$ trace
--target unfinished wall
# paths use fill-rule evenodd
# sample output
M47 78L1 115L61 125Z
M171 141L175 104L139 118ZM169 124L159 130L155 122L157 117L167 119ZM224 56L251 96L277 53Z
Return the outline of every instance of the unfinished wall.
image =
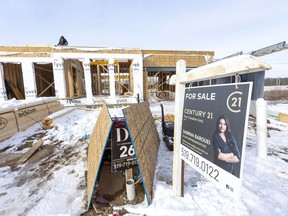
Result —
M178 60L185 60L187 64L187 67L198 67L206 64L208 62L206 62L204 54L200 55L197 56L196 54L192 55L176 55L167 53L166 55L153 55L149 56L144 59L144 67L176 67L176 64Z
M54 80L58 89L57 95L63 98L68 97L81 97L86 96L82 61L76 59L90 59L91 76L92 84L92 91L93 95L97 95L110 96L110 87L114 90L114 86L110 86L108 68L108 60L114 59L114 66L118 64L118 68L115 72L116 95L130 95L136 91L137 84L141 86L140 91L142 91L142 78L146 78L143 82L143 89L147 89L144 82L147 81L147 76L142 77L142 68L140 68L140 76L133 74L132 62L138 60L144 71L157 72L157 67L169 69L160 71L173 72L176 67L176 62L181 59L185 59L188 68L193 68L201 66L207 63L206 60L209 57L213 59L214 51L156 50L130 49L113 49L89 47L72 47L65 49L58 47L51 46L43 47L37 47L28 45L21 47L0 47L0 51L9 53L9 55L5 54L0 54L0 58L4 57L7 63L7 55L13 63L16 58L30 58L34 57L49 58L48 61L55 61L52 59L64 59L65 81L60 74L61 81L58 79ZM50 73L50 68L43 70L35 67L37 83L37 97L46 96L54 96L55 93L52 82L52 76L48 77L43 77ZM23 81L20 76L17 83L13 81L11 85L16 86L16 90L11 93L15 94L9 98L15 97L22 100L25 96ZM148 95L148 90L143 90L143 96L146 100ZM149 66L156 70L148 70ZM58 67L56 61L53 66ZM166 92L168 87L164 87ZM41 77L37 75L45 75ZM54 73L55 76L59 73ZM174 91L170 89L167 91ZM45 71L47 74L42 73ZM4 68L4 71L8 69ZM60 73L60 65L59 70Z
M148 51L143 51L148 55L144 58L143 67L144 65L143 73L148 73L146 79L148 83L148 87L146 90L144 85L144 90L143 94L146 99L150 92L155 92L157 96L161 94L168 96L170 92L175 92L175 87L168 84L168 80L172 75L176 74L176 65L177 61L181 60L185 60L188 68L196 68L207 64L206 58L210 58L213 59L214 53L209 51L204 52L190 51L172 51L174 50L166 51L152 51L146 50Z

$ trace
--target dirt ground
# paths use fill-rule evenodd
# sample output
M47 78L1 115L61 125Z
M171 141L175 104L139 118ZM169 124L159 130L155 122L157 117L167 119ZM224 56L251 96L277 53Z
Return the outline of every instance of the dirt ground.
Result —
M83 215L101 215L105 216L113 213L113 208L118 206L122 206L128 204L136 204L140 203L144 201L144 191L143 186L139 180L135 185L135 199L131 201L127 200L126 187L126 179L124 174L120 172L111 173L111 164L107 164L102 166L100 173L100 177L96 185L95 190L96 192L92 198L92 209ZM119 214L122 215L128 212L124 209L121 209Z
M20 152L25 148L32 148L34 140L39 140L46 136L42 132L26 138L22 145L13 151L8 151L9 147L0 151L0 167L10 166L12 171L20 171L18 176L16 178L14 183L18 188L33 179L33 180L37 179L37 188L31 188L30 195L32 195L38 191L47 181L53 178L54 172L64 166L70 165L74 165L81 160L88 162L87 161L87 157L80 153L80 148L88 141L80 140L74 145L61 145L61 141L53 141L52 139L50 145L41 145L27 161L18 165L20 159L24 154ZM113 208L127 204L136 204L144 201L144 190L141 182L135 186L136 196L134 200L130 202L127 198L126 193L125 175L119 172L117 173L111 173L111 167L107 165L101 169L100 178L94 189L97 193L92 199L92 204L89 211L83 213L82 216L93 215L102 215L104 216L113 213ZM78 184L77 188L86 190L86 178ZM118 212L122 215L128 212L124 209L122 209ZM2 192L0 196L5 195L6 192ZM87 203L85 206L87 210ZM6 153L8 152L14 152L12 153Z

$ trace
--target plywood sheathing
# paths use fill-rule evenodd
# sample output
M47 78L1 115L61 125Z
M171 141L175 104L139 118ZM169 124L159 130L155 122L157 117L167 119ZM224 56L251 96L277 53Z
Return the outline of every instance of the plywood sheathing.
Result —
M145 58L143 63L144 67L176 67L176 64L178 60L185 60L187 64L187 67L198 67L206 64L208 62L206 62L204 54L199 56L191 54L192 55L174 54L159 54L155 55L151 55Z
M57 47L53 46L39 46L38 47L34 46L0 46L0 52L5 52L5 54L3 55L0 53L0 56L7 56L7 53L21 54L32 55L44 55L56 53L91 53L126 54L132 54L155 55L163 55L167 54L180 55L204 55L209 54L210 56L214 56L214 51L192 51L186 50L188 51L182 50L154 50L132 49L134 48L128 49L124 49L120 48L113 49L105 47L89 47L77 46Z
M142 53L145 54L150 54L157 55L161 54L163 55L167 54L180 55L193 55L195 56L204 55L208 54L213 56L214 54L214 52L212 51L199 51L183 50L142 50Z
M19 131L22 131L35 124L41 122L42 119L49 115L64 108L60 103L60 102L56 100L42 101L37 102L20 106L15 109L7 108L9 109L2 109L0 112L0 142L12 136Z
M113 49L101 47L95 47L71 46L59 47L51 46L47 47L41 46L35 47L37 46L0 46L0 52L6 52L8 52L3 55L0 53L0 56L6 56L7 58L7 53L9 52L14 55L38 55L45 55L55 53L101 53L132 54L142 54L142 51L139 49Z
M97 51L97 48L90 47L86 47L87 49L86 51L85 48L81 47L62 47L60 48L53 48L53 52L56 53L97 53L114 54L142 54L142 51L138 49L117 49L103 48L99 48Z
M0 54L0 57L28 57L26 58L31 57L47 57L47 58L51 57L51 54L37 53L12 53L8 55L7 54L3 55L4 54Z
M157 131L152 114L150 110L147 102L143 102L145 103L136 104L122 110L124 114L129 129L132 142L134 146L139 168L142 176L143 184L148 202L150 204L152 200L153 183L155 171L160 140Z
M0 50L0 57L51 57L52 49L52 47L35 47L11 46L0 46ZM1 52L5 52L3 53L1 53Z
M104 104L98 117L92 133L89 140L88 153L88 157L87 180L87 192L88 208L89 210L92 200L92 196L94 192L94 187L97 181L97 178L99 174L102 159L112 125L112 121L109 114L106 104Z
M53 57L53 53L59 54L74 53L79 53L79 56L88 54L93 56L93 54L128 54L143 55L143 62L144 72L146 67L170 67L175 68L178 60L182 59L186 61L188 67L192 68L201 66L206 64L205 56L209 56L213 59L214 55L214 51L205 51L171 50L158 50L128 49L117 48L113 49L105 47L94 47L72 46L59 47L51 45L44 47L27 46L11 47L0 46L0 57ZM93 73L92 87L93 95L109 94L109 78L104 80L104 77L100 77L100 71L97 76ZM80 82L73 82L69 81L67 72L65 71L67 83L67 93L66 97L73 97L83 95L85 95L85 88L81 86ZM130 64L129 77L129 92L134 92L134 79L137 79L133 75L132 64ZM99 71L99 65L91 65L91 71L96 70L95 68L98 67L97 71ZM146 100L148 97L148 90L144 90L143 96ZM106 85L107 89L102 88L101 79ZM75 92L74 83L79 85ZM173 88L168 91L174 91Z
M26 52L37 53L41 52L45 53L48 52L52 52L52 47L35 46L34 47L30 46L0 46L0 51L5 52Z

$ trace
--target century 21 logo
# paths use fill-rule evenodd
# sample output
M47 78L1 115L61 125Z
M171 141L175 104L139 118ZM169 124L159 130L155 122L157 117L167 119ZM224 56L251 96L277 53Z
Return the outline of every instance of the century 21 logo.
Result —
M236 91L232 93L228 96L226 103L227 104L227 108L232 112L237 113L241 112L241 107L242 103L241 105L242 99L242 92L238 91Z
M116 128L116 141L117 143L122 142L124 142L128 140L129 138L129 134L127 129L125 128ZM120 158L130 157L134 156L135 152L132 144L128 145L121 145L120 150L121 151ZM121 133L121 129L123 132L125 133Z

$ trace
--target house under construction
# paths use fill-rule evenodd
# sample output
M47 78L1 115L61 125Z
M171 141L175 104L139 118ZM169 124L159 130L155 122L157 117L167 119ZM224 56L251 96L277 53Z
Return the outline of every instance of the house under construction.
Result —
M129 102L134 102L137 96L141 101L147 99L149 92L153 92L157 94L169 94L175 91L175 87L168 84L170 77L176 73L176 62L181 59L187 61L187 69L195 68L207 64L209 60L213 60L214 55L214 51L186 51L164 50L122 49L91 47L85 47L67 46L63 47L51 46L21 46L17 47L3 46L0 49L0 101L15 98L20 100L25 99L43 97L57 97L60 99L72 99L79 98L94 99L92 103L100 103L104 101L110 103Z

